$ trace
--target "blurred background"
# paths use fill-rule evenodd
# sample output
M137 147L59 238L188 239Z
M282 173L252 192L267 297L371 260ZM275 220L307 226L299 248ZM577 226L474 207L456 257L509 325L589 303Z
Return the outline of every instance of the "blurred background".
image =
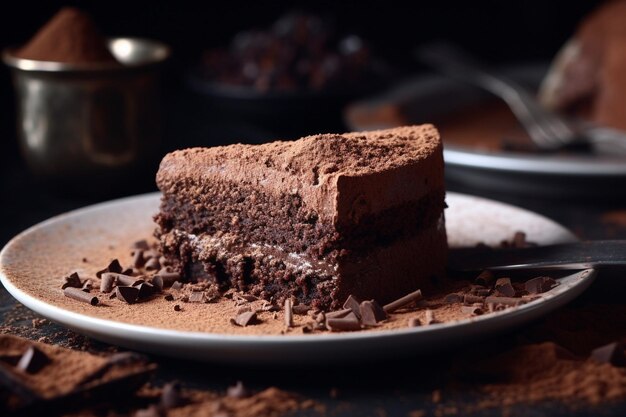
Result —
M549 63L563 44L573 33L581 19L600 3L596 1L449 1L415 2L409 7L403 2L348 1L344 2L324 1L309 2L277 1L266 2L233 0L226 2L142 1L124 2L38 2L26 0L12 3L0 15L0 48L22 45L63 6L76 6L90 14L104 35L111 37L121 36L146 37L161 41L171 46L172 54L163 71L163 135L156 154L161 155L170 150L191 146L206 146L237 142L256 143L278 138L289 139L308 134L348 130L340 113L319 120L314 117L320 108L309 106L310 117L301 120L289 117L271 116L259 122L249 117L240 117L226 104L212 97L217 93L196 77L207 58L207 51L227 47L238 33L254 28L267 29L283 14L296 11L318 14L331 19L341 36L355 34L365 42L369 56L383 63L384 78L364 82L357 90L362 94L380 92L397 81L427 71L414 57L414 48L435 40L446 40L458 45L494 66L522 63ZM120 183L82 192L48 184L45 179L32 177L20 154L16 134L15 93L8 68L0 67L0 210L3 214L1 242L33 223L54 214L95 201L155 190L153 178L158 166L158 158L150 162L149 167Z

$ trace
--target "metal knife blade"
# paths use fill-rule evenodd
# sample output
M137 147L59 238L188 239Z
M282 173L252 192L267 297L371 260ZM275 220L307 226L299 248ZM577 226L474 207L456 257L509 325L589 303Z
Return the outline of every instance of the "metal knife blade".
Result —
M626 240L599 240L597 241L585 241L524 248L490 248L482 247L460 248L450 248L448 262L448 269L452 271L478 271L486 269L495 270L536 269L550 269L573 270L596 268L626 268Z

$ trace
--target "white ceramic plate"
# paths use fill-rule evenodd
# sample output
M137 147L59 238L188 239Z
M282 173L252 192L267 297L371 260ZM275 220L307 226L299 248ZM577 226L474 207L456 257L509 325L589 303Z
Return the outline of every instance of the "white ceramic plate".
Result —
M384 331L310 335L266 336L232 335L169 330L153 326L141 326L78 313L54 304L60 297L57 281L46 280L41 270L59 277L70 265L80 261L82 254L103 251L113 246L130 247L132 236L148 236L154 227L151 216L158 210L159 194L148 194L94 205L52 218L25 231L9 242L0 254L0 279L8 291L25 306L50 319L96 339L134 349L167 355L209 361L263 364L311 363L369 359L419 353L467 342L468 338L505 330L537 318L567 303L585 290L592 281L595 271L589 270L573 274L561 279L561 283L542 298L519 307L469 319L423 327ZM572 240L574 236L563 227L539 215L508 205L471 196L449 193L447 197L449 208L446 212L448 234L451 246L472 245L480 241L493 245L511 237L516 230L524 230L532 241L547 244ZM54 247L54 256L44 253Z
M582 196L619 194L626 177L626 159L622 156L583 154L562 154L546 155L504 151L485 151L477 148L446 144L444 151L447 179L481 189L488 189L508 192L513 190L517 193ZM350 130L371 130L395 127L396 120L370 120L360 115L396 106L401 107L407 118L406 123L427 123L444 115L481 104L492 97L479 89L435 74L424 74L407 80L383 94L354 103L347 107L343 118ZM536 88L544 76L547 66L542 64L526 64L503 68L502 72L519 83L530 88Z

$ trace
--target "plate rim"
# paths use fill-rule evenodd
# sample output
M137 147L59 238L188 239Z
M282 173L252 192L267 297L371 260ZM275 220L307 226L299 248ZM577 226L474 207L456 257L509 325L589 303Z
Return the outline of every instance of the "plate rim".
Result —
M158 192L125 197L94 204L54 216L28 228L11 239L0 252L0 281L11 295L19 302L39 314L70 328L86 330L94 338L93 334L114 334L120 332L161 337L180 341L191 340L222 345L239 344L262 344L266 347L270 345L297 344L325 344L372 339L385 340L396 337L414 336L423 333L431 334L452 331L457 328L464 329L469 325L485 322L495 324L500 320L513 319L518 316L530 314L544 305L545 299L529 303L512 310L507 310L450 322L419 327L356 332L327 333L312 335L245 335L176 330L150 326L133 324L85 315L50 304L35 297L15 286L4 271L4 258L14 244L31 232L70 216L82 214L131 201L155 199L160 196ZM569 275L582 274L586 275L571 287L549 298L556 304L560 299L569 297L572 290L578 291L572 298L576 297L592 283L597 271L593 269L575 271ZM467 197L515 209L541 218L561 227L573 238L571 231L555 221L529 210L499 201L463 193L447 192L447 195ZM95 333L88 329L96 329ZM131 341L138 339L134 336Z

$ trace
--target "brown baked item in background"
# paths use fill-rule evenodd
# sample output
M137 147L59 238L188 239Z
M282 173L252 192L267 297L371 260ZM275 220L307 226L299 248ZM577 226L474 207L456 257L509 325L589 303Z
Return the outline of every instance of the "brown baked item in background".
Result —
M626 131L626 0L615 0L607 2L582 21L577 31L557 55L540 89L539 96L542 103L550 109L575 114L597 123Z

